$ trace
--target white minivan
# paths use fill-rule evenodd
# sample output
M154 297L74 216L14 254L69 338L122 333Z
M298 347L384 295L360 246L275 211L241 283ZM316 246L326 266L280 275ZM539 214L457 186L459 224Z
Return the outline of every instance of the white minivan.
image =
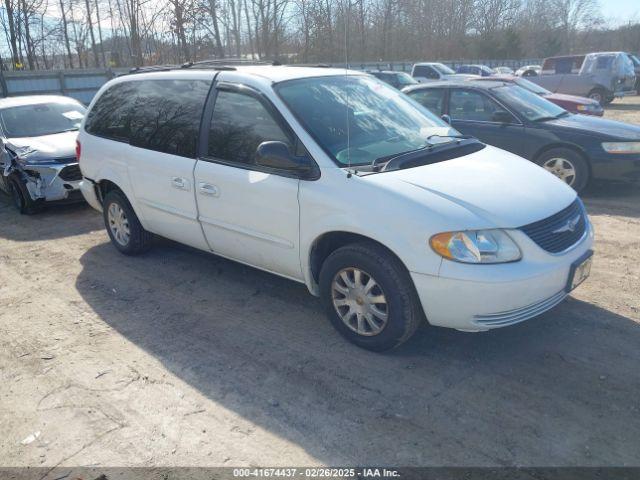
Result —
M349 340L364 348L380 351L392 348L407 340L422 322L467 331L481 331L521 322L552 308L589 275L593 230L582 203L572 188L533 163L460 134L404 94L364 73L333 69L277 66L224 67L213 63L120 76L106 84L92 101L78 138L77 152L83 177L81 188L86 200L103 214L107 231L115 247L125 255L145 252L155 234L304 283L311 293L321 297L334 326Z

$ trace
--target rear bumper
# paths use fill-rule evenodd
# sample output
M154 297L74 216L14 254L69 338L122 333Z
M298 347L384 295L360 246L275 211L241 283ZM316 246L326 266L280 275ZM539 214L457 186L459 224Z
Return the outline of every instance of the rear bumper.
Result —
M102 212L102 204L100 200L97 195L95 183L91 179L85 178L81 182L79 187L83 197L88 204L95 209Z

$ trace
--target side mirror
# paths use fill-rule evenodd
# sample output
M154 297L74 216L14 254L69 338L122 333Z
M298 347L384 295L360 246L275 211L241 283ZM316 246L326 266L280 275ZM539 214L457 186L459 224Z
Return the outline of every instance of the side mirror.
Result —
M441 117L442 120L448 124L451 125L451 117L447 114L443 114Z
M279 141L267 141L261 143L257 149L254 162L258 165L280 171L302 179L312 179L317 177L317 167L314 161L306 156L297 157L291 154L289 147L286 143Z
M504 110L497 110L493 113L492 118L493 122L503 123L512 123L513 119L513 116L508 112Z

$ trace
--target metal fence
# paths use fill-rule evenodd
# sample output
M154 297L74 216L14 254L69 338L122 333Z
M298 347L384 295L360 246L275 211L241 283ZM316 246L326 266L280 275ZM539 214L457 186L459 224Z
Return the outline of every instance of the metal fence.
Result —
M90 70L30 71L6 71L0 72L0 93L2 97L41 94L52 94L65 95L76 99L83 103L88 104L102 85L115 76L128 70L96 69Z
M126 73L129 69L88 69L86 70L31 71L0 71L0 96L5 97L40 94L58 94L72 97L87 105L102 85L115 76ZM361 70L390 70L410 72L414 62L408 61L404 62L351 62L347 65L343 63L329 63L328 66ZM541 59L503 60L490 59L473 59L469 60L441 61L453 68L463 64L483 64L491 67L506 66L515 69L523 65L540 64Z

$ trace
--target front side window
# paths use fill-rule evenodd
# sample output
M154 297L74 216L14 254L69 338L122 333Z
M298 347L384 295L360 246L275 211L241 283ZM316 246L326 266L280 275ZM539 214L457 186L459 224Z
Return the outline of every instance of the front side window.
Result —
M202 80L145 80L133 83L137 84L137 92L131 113L130 132L130 142L132 146L192 158L196 158L197 142L202 114L210 86L210 82Z
M130 134L129 127L131 108L135 99L135 89L134 82L126 82L116 84L107 89L98 99L89 112L85 126L85 130L91 134L110 139L124 142L128 142Z
M450 117L454 120L494 122L494 113L499 110L504 110L495 102L486 95L480 92L471 90L453 89L449 101L449 111Z
M258 145L266 141L279 141L292 145L292 140L283 130L260 100L250 95L230 91L220 90L216 97L209 135L208 144L208 156L235 163L244 164L253 164Z
M431 88L427 89L416 90L408 93L409 96L436 115L441 116L443 107L445 90L440 88Z
M431 65L440 73L444 75L448 75L455 74L455 71L449 67L441 63L435 63Z
M41 136L78 130L85 114L86 109L81 104L74 102L49 102L12 107L0 110L0 120L7 138L30 137Z
M419 83L408 74L404 72L400 72L396 74L395 73L396 77L397 85L401 88L402 88L409 85L413 85Z
M415 66L414 73L414 77L423 77L431 79L438 79L439 77L438 73L430 66L426 65Z
M492 91L498 99L517 113L525 117L530 121L538 121L556 118L567 114L566 110L559 106L534 93L514 85L496 87Z
M442 138L437 135L453 135L458 134L449 125L407 96L383 83L368 76L358 75L341 75L299 79L282 82L275 87L278 94L294 115L319 144L340 166L372 164L376 159L422 148L431 143L451 142L452 138Z

